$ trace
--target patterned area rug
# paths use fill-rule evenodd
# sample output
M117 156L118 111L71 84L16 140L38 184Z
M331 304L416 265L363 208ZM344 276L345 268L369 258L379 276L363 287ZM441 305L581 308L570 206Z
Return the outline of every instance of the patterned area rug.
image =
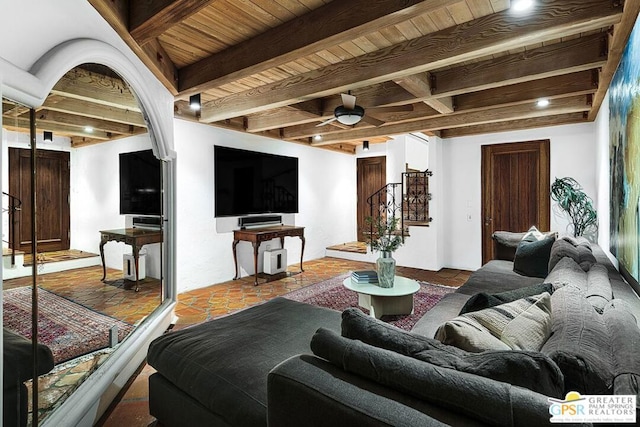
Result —
M350 273L348 273L296 290L284 295L284 297L297 301L342 311L350 307L356 307L368 314L368 310L358 307L358 296L356 292L346 289L342 284L345 278L349 277ZM388 315L382 316L381 320L408 331L414 326L416 322L446 294L454 292L457 288L422 282L420 289L414 296L414 313L409 315Z
M43 289L38 288L38 308L39 312L38 331L39 342L48 346L53 353L55 365L60 363L109 346L109 329L117 325L119 342L131 332L134 326L103 314L91 310L74 302ZM3 291L3 326L8 329L31 340L31 287L22 287Z

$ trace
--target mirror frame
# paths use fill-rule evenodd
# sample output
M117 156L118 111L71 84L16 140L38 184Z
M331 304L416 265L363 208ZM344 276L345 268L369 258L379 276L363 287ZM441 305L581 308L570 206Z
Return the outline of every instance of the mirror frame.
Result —
M56 82L70 69L86 63L96 63L109 67L123 78L137 98L146 121L154 152L164 163L164 246L162 263L166 266L163 272L164 299L159 307L129 335L105 362L76 389L65 401L42 422L41 426L91 426L98 421L114 399L145 359L149 343L167 329L173 320L176 301L176 226L175 179L176 175L175 152L173 148L173 97L141 63L134 64L120 51L105 42L89 39L73 39L57 45L38 59L29 71L25 71L0 58L0 95L34 108L41 106Z

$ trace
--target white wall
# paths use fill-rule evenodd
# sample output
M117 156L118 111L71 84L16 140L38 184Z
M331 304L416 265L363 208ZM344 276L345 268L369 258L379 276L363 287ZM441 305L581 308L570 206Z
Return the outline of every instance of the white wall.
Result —
M550 173L552 182L556 177L572 176L583 186L584 190L597 204L598 190L596 167L596 124L586 123L513 132L508 132L447 139L442 142L443 154L442 171L445 199L444 212L445 232L444 253L444 263L447 267L474 270L481 266L482 215L481 210L481 145L547 139L551 141ZM557 212L552 201L551 229L565 234L568 222L565 216Z
M305 227L306 244L304 254L304 260L323 258L327 246L356 240L356 177L354 156L222 129L176 119L174 123L177 158L177 219L178 223L177 248L177 279L179 292L228 281L235 275L232 252L233 230L237 228L237 218L214 218L214 196L213 145L219 145L295 157L299 158L299 213L284 215L285 223ZM240 242L237 247L239 268L243 277L253 273L253 248L248 242ZM285 238L285 247L288 251L288 265L299 265L301 244L299 238ZM259 271L262 269L262 254L268 244L260 246ZM277 239L270 243L274 248L280 246Z

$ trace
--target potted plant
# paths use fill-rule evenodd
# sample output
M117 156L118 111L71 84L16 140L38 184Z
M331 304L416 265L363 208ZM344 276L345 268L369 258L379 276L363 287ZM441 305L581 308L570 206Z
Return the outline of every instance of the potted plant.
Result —
M551 187L551 196L566 213L570 217L573 230L575 236L582 236L587 232L592 233L597 230L597 213L594 208L592 200L582 190L582 188L575 179L568 177L556 178Z
M398 234L402 231L398 229L399 219L394 216L390 218L378 217L376 219L369 217L365 220L371 225L371 232L368 243L372 251L379 251L380 255L376 262L376 269L378 276L378 283L380 287L388 288L393 287L395 272L396 262L391 254L403 244L402 234Z

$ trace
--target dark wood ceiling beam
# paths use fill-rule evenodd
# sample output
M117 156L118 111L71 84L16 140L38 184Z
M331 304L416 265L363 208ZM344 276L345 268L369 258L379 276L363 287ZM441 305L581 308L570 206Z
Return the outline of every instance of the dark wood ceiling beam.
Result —
M450 138L490 133L512 131L515 129L531 129L543 127L555 126L587 122L589 121L583 112L572 113L538 117L518 120L512 120L501 122L471 126L442 130L440 134L440 138Z
M89 3L94 7L141 60L167 89L175 96L178 92L177 88L178 82L178 70L160 44L154 40L142 46L133 38L129 32L128 21L128 6L130 2L126 0L89 0Z
M281 81L212 101L203 106L201 121L210 122L285 106L312 98L325 96L354 88L366 86L401 77L444 67L529 45L597 29L617 23L621 18L622 6L611 6L610 1L594 0L573 0L560 2L548 0L541 0L531 14L526 16L517 16L508 11L486 16L479 19L370 53Z
M362 139L385 135L398 135L411 132L439 130L483 124L503 122L509 120L519 120L558 114L563 114L579 112L587 112L591 107L586 96L577 96L554 100L546 109L539 108L533 103L510 106L505 106L466 113L457 113L405 123L387 125L373 128L336 133L332 135L324 136L322 141L314 142L310 145L316 146L329 145L347 140Z
M142 45L154 39L175 25L195 14L216 0L137 0L129 2L129 28L131 36L136 40L138 44Z
M339 44L350 41L363 35L408 20L412 18L459 2L459 0L409 0L399 1L377 0L353 0L349 1L333 1L308 13L272 29L260 35L182 68L179 74L179 88L181 96L186 96L247 77L287 63Z
M527 50L522 52L432 73L433 95L456 95L468 92L482 90L558 75L598 68L604 65L607 60L606 33L601 33Z
M71 114L79 116L84 116L92 118L127 124L142 127L147 127L141 113L133 111L119 109L112 107L97 104L89 102L56 96L49 96L45 101L42 108Z
M624 10L622 18L619 24L613 26L613 31L608 46L608 53L610 59L602 69L600 76L600 86L593 99L593 107L589 114L589 120L595 120L617 68L631 33L634 27L640 13L640 1L624 1Z

